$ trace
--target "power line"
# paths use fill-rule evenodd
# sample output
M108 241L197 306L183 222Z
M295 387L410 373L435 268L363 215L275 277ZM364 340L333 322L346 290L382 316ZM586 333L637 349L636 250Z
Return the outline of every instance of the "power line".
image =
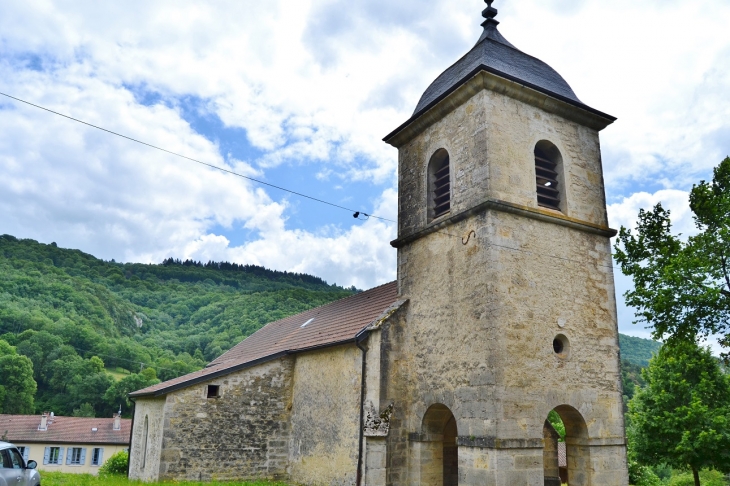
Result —
M128 136L93 124L47 108L2 92L0 94L4 96L25 104L91 127L108 133L143 145L214 169L264 185L292 194L353 213L353 216L358 219L359 215L370 217L384 221L396 223L394 220L369 214L362 211L352 209L327 201L260 180L220 167L198 160L193 158Z
M2 92L0 94L4 96L25 104L111 134L146 146L223 172L283 191L324 204L351 212L356 219L361 215L393 223L398 223L394 220L369 214L361 211L355 210L276 185L266 182L223 168L160 147L81 120L33 103ZM454 235L442 230L438 230L434 232L454 238L461 238L464 245L464 238L469 238ZM535 254L536 253L516 248L494 244L490 245L507 249ZM544 254L541 255L582 264L583 262L567 258ZM606 265L596 264L599 266L608 267L615 269L615 267Z

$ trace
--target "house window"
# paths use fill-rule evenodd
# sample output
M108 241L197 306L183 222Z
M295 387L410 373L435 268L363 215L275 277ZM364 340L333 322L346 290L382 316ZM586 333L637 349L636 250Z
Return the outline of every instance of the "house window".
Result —
M449 153L444 149L439 149L432 155L428 168L428 204L429 222L450 212L451 205L450 176Z
M207 398L219 398L220 396L220 389L219 385L208 385L206 394Z
M74 448L69 448L71 449L69 454L68 457L69 464L74 465L81 465L82 463L82 448L78 448L76 447Z
M46 449L48 449L48 455L47 464L59 464L61 460L61 448L59 447L51 447Z
M25 446L18 446L17 448L20 453L25 461L27 462L28 461L29 453L29 447Z
M102 464L103 456L103 448L95 448L92 450L92 454L91 465L94 466L99 466Z
M539 206L557 210L561 210L561 200L562 158L559 151L555 145L545 140L537 143L534 150L537 200Z

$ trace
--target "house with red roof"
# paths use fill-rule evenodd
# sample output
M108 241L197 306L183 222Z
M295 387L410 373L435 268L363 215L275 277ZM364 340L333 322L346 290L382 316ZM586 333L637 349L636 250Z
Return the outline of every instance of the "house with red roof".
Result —
M131 435L131 419L123 419L120 414L115 414L113 418L97 418L57 416L50 412L40 415L0 415L0 435L4 441L10 442L17 446L26 461L35 460L40 470L97 474L100 466L113 454L119 451L128 449Z

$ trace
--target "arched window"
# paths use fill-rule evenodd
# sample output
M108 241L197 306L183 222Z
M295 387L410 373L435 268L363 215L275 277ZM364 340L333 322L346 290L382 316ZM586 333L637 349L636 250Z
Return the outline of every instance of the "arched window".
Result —
M451 207L450 200L451 193L450 188L450 178L449 155L445 149L439 149L432 155L428 168L428 204L429 222L448 213Z
M561 189L560 185L562 165L562 158L559 151L555 145L545 140L542 140L536 144L534 151L536 179L536 189L538 205L544 207L552 209L561 210Z
M143 437L141 466L141 470L145 468L146 463L148 436L148 416L146 415L144 420Z

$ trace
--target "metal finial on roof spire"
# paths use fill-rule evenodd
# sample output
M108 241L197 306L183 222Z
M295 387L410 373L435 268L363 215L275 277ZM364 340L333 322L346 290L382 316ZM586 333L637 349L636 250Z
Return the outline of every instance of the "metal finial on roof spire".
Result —
M498 14L498 10L492 7L493 0L485 0L486 5L487 3L487 8L482 11L482 16L486 19L481 25L486 28L488 24L496 25L500 23L493 18Z

